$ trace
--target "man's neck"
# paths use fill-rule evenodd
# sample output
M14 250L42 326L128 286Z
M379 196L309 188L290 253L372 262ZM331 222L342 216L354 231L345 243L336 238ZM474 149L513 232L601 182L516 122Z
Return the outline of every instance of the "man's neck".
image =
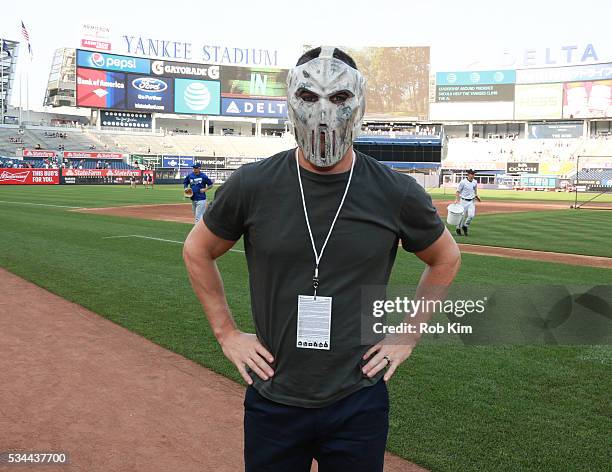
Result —
M311 172L319 174L335 174L347 172L350 170L352 163L353 147L350 146L344 156L335 164L328 167L319 167L314 165L304 157L304 154L301 148L298 148L298 160L301 167Z

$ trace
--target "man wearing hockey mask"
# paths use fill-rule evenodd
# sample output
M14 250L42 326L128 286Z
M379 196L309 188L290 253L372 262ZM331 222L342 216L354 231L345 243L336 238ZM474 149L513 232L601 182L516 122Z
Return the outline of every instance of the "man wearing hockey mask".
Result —
M245 466L247 471L309 471L314 458L321 472L346 470L369 472L382 471L388 427L388 395L385 383L410 355L421 334L387 336L373 331L372 306L361 306L363 288L387 285L399 244L426 264L416 297L438 298L455 277L460 264L459 251L424 190L410 177L398 173L353 148L365 109L365 81L352 58L338 48L321 47L306 52L289 72L287 82L288 113L298 147L241 167L220 187L202 222L195 225L184 245L184 258L194 290L201 302L212 329L224 353L248 384L245 400ZM249 277L254 335L240 331L233 320L215 260L226 252L243 237ZM418 313L410 320L415 325L428 320L430 313Z
M288 114L294 129L294 134L305 159L315 166L324 168L336 165L352 147L353 141L359 134L365 109L365 80L351 58L338 49L329 47L314 49L310 55L305 55L294 69L289 72L287 81L288 87Z

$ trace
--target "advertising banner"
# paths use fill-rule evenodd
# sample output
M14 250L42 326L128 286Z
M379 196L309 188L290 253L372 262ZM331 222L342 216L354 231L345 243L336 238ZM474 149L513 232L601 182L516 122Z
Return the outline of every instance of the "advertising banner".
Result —
M537 83L544 83L567 82L582 81L605 80L612 79L612 63L596 64L578 66L532 69L516 70L516 83L522 84Z
M527 120L534 119L558 119L562 117L563 97L563 88L562 84L537 84L533 85L517 85L515 88L515 120L523 119Z
M612 80L604 80L606 81L581 82L567 83L563 84L563 118L585 118L612 117Z
M226 164L225 158L221 157L206 157L204 158L198 158L197 161L198 162L204 167L211 168L221 167L221 168L225 167L225 162Z
M173 102L173 79L161 77L142 76L127 74L127 108L136 111L146 111L166 113L172 113L174 109Z
M113 127L130 128L151 129L152 125L152 118L150 113L138 113L101 110L101 127Z
M506 169L506 173L528 173L539 174L539 163L519 162L507 162Z
M125 108L126 101L125 78L125 74L107 71L77 68L77 107L105 108Z
M287 69L271 69L252 67L226 67L221 68L221 92L223 97L286 97L286 89Z
M111 43L103 41L92 39L81 39L80 46L84 48L91 49L95 49L101 51L110 51L111 47Z
M103 160L110 159L122 159L125 155L120 153L104 152L92 152L70 151L66 151L61 154L63 154L63 158L78 159L99 159Z
M57 152L52 150L44 150L28 149L24 149L23 152L23 157L46 158L52 158L57 156Z
M62 176L67 177L135 177L139 177L142 172L138 169L62 169Z
M436 102L470 102L481 101L510 102L514 100L514 85L508 84L502 84L498 85L456 85L458 86L436 85Z
M162 168L189 168L193 166L194 162L194 156L162 156Z
M149 74L151 70L150 65L150 60L147 59L96 52L81 50L77 50L77 66L95 69L99 69L122 72L128 72L140 74Z
M102 25L88 24L82 24L81 29L81 35L80 46L87 49L94 49L107 52L111 50L110 33L110 28Z
M272 100L244 98L222 98L222 102L221 109L222 115L231 116L254 117L262 117L287 118L287 104L286 100Z
M436 85L475 85L480 84L484 85L491 84L514 84L516 79L516 70L497 70L493 71L470 71L448 72L436 72Z
M215 81L206 81L187 79L175 79L175 90L174 111L177 113L206 115L220 115L220 83Z
M0 185L38 185L59 184L59 169L28 169L0 168Z
M188 78L206 80L219 80L220 76L220 65L212 65L188 63L159 60L153 60L151 63L151 75L178 78Z
M533 139L565 139L582 137L583 133L583 124L574 122L570 123L535 123L529 124L529 131L528 138Z

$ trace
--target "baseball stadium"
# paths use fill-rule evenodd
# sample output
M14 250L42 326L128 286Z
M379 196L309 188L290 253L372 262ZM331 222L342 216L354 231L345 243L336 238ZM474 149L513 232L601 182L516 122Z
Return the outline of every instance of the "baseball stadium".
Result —
M255 314L257 282L251 267L265 258L286 258L291 239L303 239L308 259L315 253L314 301L317 297L319 259L329 239L331 254L345 230L332 231L347 197L364 185L357 172L363 155L391 181L413 182L460 253L460 267L447 296L463 299L482 298L496 316L470 323L469 316L436 313L426 333L386 381L389 408L384 470L389 472L536 471L609 471L612 434L612 51L607 36L592 32L610 20L611 5L596 0L578 39L553 36L539 42L520 25L515 11L494 42L480 48L461 47L448 38L419 40L406 31L386 41L384 27L364 40L335 31L330 18L301 38L294 24L286 38L258 36L262 22L285 23L288 12L258 12L250 2L235 1L236 11L210 6L208 15L236 17L242 28L199 30L194 18L171 27L160 9L146 26L135 7L109 2L111 9L98 17L73 10L72 4L40 7L28 1L2 8L0 23L0 444L0 470L97 471L182 471L301 470L249 466L245 446L245 391L253 388L220 343L196 283L200 273L190 267L188 243L198 228L232 243L215 259L230 313L241 333L261 333ZM337 214L334 207L320 242L313 239L304 192L299 170L291 188L300 203L294 208L303 229L290 233L290 215L260 209L276 230L264 256L252 252L263 231L244 232L235 244L214 229L215 208L231 213L231 184L270 175L272 163L285 151L296 160L311 141L300 138L300 110L308 78L328 49L334 51L329 59L364 81L363 116L350 143L356 152ZM387 295L412 291L431 267L405 237L395 238ZM482 12L456 10L446 1L426 21L459 21L468 29ZM568 30L588 13L559 12L552 2L542 2L558 24L539 22L544 36L549 28ZM355 462L331 467L315 454L312 471L383 470ZM379 6L355 2L372 13L372 23L409 7L390 4ZM284 187L261 182L262 201L289 201ZM353 266L387 263L367 248L362 254L350 254ZM466 331L441 333L433 328L454 320L462 323ZM321 48L320 57L296 66L298 59L333 41L339 49ZM385 202L394 189L379 186L369 199ZM324 149L329 124L311 143ZM407 219L416 227L421 210L411 205ZM368 22L365 14L346 13L352 22ZM342 100L360 98L349 86ZM301 88L294 90L295 69L300 71ZM346 252L360 235L347 235ZM321 295L327 282L322 262ZM340 64L346 54L357 66ZM199 8L188 2L175 2L183 8ZM401 32L400 19L388 19Z

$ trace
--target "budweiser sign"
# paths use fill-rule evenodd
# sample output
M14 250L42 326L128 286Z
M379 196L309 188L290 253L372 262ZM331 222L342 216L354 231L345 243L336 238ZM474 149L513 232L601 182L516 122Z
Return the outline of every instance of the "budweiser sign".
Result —
M47 158L52 158L57 156L57 155L56 151L48 150L25 149L23 151L23 157Z
M59 171L56 169L0 169L0 185L36 185L59 184Z
M74 158L83 159L123 159L124 155L120 153L104 152L84 152L66 151L62 153L64 158L69 158L76 159Z
M10 172L12 171L3 170L0 174L0 183L14 183L25 184L29 176L31 171L28 170L24 171L16 171Z

